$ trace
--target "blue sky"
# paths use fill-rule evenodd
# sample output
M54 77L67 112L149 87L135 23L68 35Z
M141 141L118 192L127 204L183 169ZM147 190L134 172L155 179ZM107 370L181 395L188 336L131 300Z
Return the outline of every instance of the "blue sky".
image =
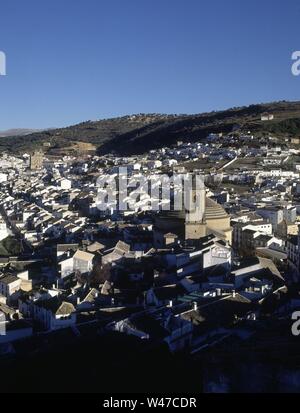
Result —
M196 113L253 103L280 100L300 100L300 77L293 77L291 73L291 55L294 50L300 50L300 4L298 0L254 0L248 1L232 0L66 0L11 0L0 5L0 49L7 55L7 76L0 76L0 129L27 127L39 128L69 125L90 119L97 119L141 112L182 113Z

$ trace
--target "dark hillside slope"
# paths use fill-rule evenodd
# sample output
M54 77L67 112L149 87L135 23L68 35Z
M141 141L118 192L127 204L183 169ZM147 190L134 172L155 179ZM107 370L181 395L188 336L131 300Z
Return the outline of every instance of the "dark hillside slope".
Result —
M234 108L222 111L191 115L176 115L142 114L95 121L89 121L65 128L47 130L23 136L5 137L0 138L0 150L16 153L32 152L37 149L41 149L52 154L59 153L63 150L67 153L72 150L76 153L79 149L78 143L84 143L90 146L100 154L112 152L123 155L140 154L153 149L176 144L176 140L190 141L201 140L210 133L222 132L227 133L233 130L250 131L260 134L272 133L281 136L300 136L300 102L289 102L284 101L272 103L251 105L247 107ZM274 114L274 120L265 122L261 121L261 115L264 113Z

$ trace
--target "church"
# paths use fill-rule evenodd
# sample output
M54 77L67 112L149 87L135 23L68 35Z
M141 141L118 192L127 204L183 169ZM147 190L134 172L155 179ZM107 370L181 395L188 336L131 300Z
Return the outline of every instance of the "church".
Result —
M157 248L162 248L177 244L178 240L183 241L196 240L209 234L213 234L230 245L232 241L232 230L230 224L230 217L221 205L206 196L205 188L199 191L199 196L192 195L195 203L195 208L188 210L185 207L178 211L171 210L167 211L162 211L155 217L154 230L154 246Z

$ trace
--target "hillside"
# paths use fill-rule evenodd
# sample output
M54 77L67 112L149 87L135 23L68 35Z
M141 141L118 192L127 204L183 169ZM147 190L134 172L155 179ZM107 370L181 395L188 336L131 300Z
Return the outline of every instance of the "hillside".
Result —
M234 108L222 111L193 115L176 115L142 114L95 121L89 121L65 128L47 130L23 136L4 137L0 139L0 150L18 153L30 152L41 147L50 154L58 154L80 153L82 148L95 149L101 154L113 152L124 155L144 153L152 149L175 144L178 139L189 141L200 140L210 133L219 132L229 133L234 129L264 134L271 133L281 136L300 136L300 102L289 102L283 101L272 103L251 105L247 107ZM274 114L274 121L261 122L261 115L266 112Z
M30 134L38 132L40 132L40 130L36 129L11 129L4 131L0 131L0 137L18 136L21 136Z

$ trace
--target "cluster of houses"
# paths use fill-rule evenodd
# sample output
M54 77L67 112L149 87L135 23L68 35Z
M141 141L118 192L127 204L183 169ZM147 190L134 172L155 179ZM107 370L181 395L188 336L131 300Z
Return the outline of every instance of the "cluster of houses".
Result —
M184 161L199 159L235 161L239 156L260 156L266 159L279 157L282 165L290 153L282 148L271 146L253 148L245 155L245 149L234 145L235 136L210 135L205 142L188 144L179 141L174 148L164 148L139 157L121 158L112 155L53 158L36 159L33 164L28 154L18 158L3 153L0 163L0 354L14 353L18 344L58 330L71 330L75 337L84 333L84 326L88 326L103 334L113 332L135 336L146 342L164 343L173 352L184 350L193 353L223 340L232 335L243 337L253 334L258 322L271 315L289 316L291 311L300 304L295 289L291 294L290 287L298 284L300 275L300 204L299 169L295 164L289 169L264 168L265 162L247 170L243 168L229 171L202 171L206 183L205 196L209 201L201 222L183 222L186 217L165 215L164 243L155 243L157 213L148 208L149 194L133 198L131 213L117 211L114 204L105 209L99 209L99 191L96 180L102 175L114 177L120 167L125 166L131 178L144 174L149 180L154 175L184 168ZM175 229L188 224L190 229L183 234ZM206 222L222 221L222 230ZM242 191L235 189L241 184L250 186ZM160 220L160 232L163 226L164 215ZM245 142L254 140L245 134Z

